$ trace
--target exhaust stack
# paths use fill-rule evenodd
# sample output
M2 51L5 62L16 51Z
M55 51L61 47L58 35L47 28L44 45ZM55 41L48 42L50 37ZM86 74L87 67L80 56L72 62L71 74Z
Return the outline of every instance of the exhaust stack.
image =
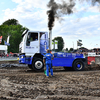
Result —
M49 33L49 50L52 50L52 47L51 49L52 45L52 30L50 30Z

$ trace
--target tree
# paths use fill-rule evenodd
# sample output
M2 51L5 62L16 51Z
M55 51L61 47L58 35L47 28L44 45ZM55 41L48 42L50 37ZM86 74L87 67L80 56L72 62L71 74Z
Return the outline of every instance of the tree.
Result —
M26 28L20 25L15 25L17 26L13 25L10 25L10 28L13 30L10 30L10 35L11 35L10 39L9 43L10 41L10 45L8 51L9 52L19 52L19 45L22 39L21 34L22 36L22 33Z
M19 25L19 24L18 20L14 19L10 19L6 21L1 25L9 25L7 26L12 25Z
M1 25L0 28L0 36L4 36L2 37L2 41L1 45L5 44L4 43L3 41L7 39L8 32L9 28L8 25Z
M17 22L19 21L16 20L10 20L7 22L6 20L3 25L0 25L0 36L3 36L3 39L2 43L0 44L4 44L4 41L3 43L4 39L6 41L9 34L10 36L10 41L9 39L10 46L8 46L8 52L18 53L19 51L19 43L20 43L22 38L21 35L24 30L26 29L28 29L19 24L17 25L16 21ZM14 25L13 22L12 21L14 21ZM8 26L7 24L8 22Z
M71 48L70 47L70 51L73 51L75 49Z
M66 51L68 51L68 48L66 48Z
M62 37L56 37L51 41L57 40L58 42L58 49L55 51L62 51L62 50L64 47L64 41Z
M86 49L88 48L82 47L78 48L81 49Z

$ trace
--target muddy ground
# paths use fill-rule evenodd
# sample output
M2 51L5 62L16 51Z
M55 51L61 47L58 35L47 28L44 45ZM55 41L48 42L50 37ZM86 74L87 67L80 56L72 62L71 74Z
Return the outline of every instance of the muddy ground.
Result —
M31 70L27 67L20 67L12 66L8 67L0 68L0 100L100 100L100 66L96 65L98 66L87 67L84 71L76 72L78 71L66 71L62 68L57 67L56 69L54 66L54 77L51 77L51 75L48 79L45 75L44 72L36 72Z

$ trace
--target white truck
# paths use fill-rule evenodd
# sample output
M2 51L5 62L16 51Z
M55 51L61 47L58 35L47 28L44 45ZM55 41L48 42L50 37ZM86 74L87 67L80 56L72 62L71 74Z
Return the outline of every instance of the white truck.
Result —
M44 66L43 63L43 54L45 54L47 49L48 49L49 45L48 34L47 32L38 32L40 31L35 32L26 30L22 33L22 40L19 46L19 51L20 55L19 59L20 57L19 63L23 63L28 64L29 68L34 69L38 71L38 70L42 70Z

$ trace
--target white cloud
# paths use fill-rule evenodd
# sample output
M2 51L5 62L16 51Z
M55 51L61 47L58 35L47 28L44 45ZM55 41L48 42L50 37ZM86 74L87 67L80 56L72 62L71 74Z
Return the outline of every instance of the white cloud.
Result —
M96 15L94 16L84 17L80 19L80 21L76 23L75 21L76 20L70 17L65 19L63 23L64 24L59 24L58 22L56 26L55 24L54 31L54 35L53 35L54 37L58 36L62 36L64 38L65 44L65 48L68 47L68 48L73 47L72 40L75 44L75 48L77 48L77 46L76 42L78 39L82 39L83 41L84 46L88 48L92 48L94 47L90 45L90 42L94 42L95 43L99 41L93 40L95 38L96 40L96 37L100 37L99 31L98 28L100 25L100 15Z
M23 6L27 8L33 8L31 7L39 8L43 8L41 9L45 8L49 0L42 0L44 1L40 0L11 0L14 2L19 4L19 6Z
M81 35L83 33L76 33L76 35Z
M46 29L48 29L43 27L47 27L47 18L48 20L47 15L46 13L47 9L45 9L47 4L47 0L44 0L44 2L40 0L23 0L25 1L20 0L16 1L17 0L13 0L13 2L18 3L17 7L13 9L9 9L9 8L5 10L4 11L5 16L4 17L3 21L7 20L8 19L14 18L18 20L21 24L29 28L30 29L34 28L33 29L33 30L36 29L34 30L38 29L36 30L40 29L43 30L40 28Z
M97 29L100 30L100 27Z
M95 12L99 13L100 11L100 7L98 6L91 6L90 8L89 6L88 12Z
M17 3L21 4L19 3L22 3L23 0L12 0L13 2Z

